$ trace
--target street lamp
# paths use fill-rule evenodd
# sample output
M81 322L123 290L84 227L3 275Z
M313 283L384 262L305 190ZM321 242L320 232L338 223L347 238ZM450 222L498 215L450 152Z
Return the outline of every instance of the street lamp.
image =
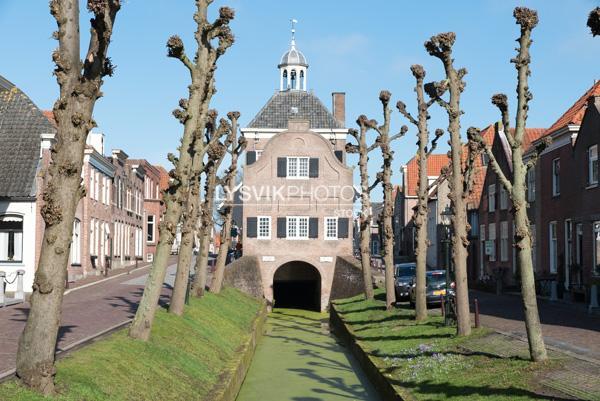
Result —
M451 280L450 267L451 269L451 258L450 254L451 250L451 219L453 215L452 209L448 204L440 214L441 224L443 228L444 236L441 242L444 244L445 264L446 275L445 286L445 294L444 311L445 325L450 325L454 317L454 312L450 304L450 296L449 288Z

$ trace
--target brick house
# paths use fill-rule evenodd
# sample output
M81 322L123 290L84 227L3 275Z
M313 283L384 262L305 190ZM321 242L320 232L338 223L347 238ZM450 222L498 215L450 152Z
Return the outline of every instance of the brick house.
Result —
M143 203L145 170L141 165L128 162L128 156L123 150L112 150L112 155L109 159L114 167L115 173L113 187L113 202L112 213L114 234L112 238L112 267L117 268L129 266L143 259Z
M279 64L280 88L242 132L248 141L243 177L242 197L244 222L243 233L244 255L257 256L261 274L265 299L275 302L275 306L297 305L296 302L305 302L305 306L324 311L329 301L336 262L339 256L352 256L352 241L349 224L351 219L354 196L352 169L345 165L344 153L347 131L344 125L344 93L333 93L333 115L306 86L308 64L292 38L291 47L283 56Z
M593 305L597 300L590 299L593 285L600 283L600 190L598 186L598 149L600 145L600 82L597 82L585 93L544 133L554 141L542 154L538 164L542 173L537 178L537 195L540 199L541 211L539 220L541 253L538 274L550 278L557 283L558 297L589 302Z
M398 231L396 247L399 251L396 257L414 260L415 244L415 235L414 226L412 222L414 211L413 209L417 204L418 165L416 157L412 157L405 165L401 166L402 176L402 183L399 188L397 197L395 201L394 216L393 220ZM445 154L432 154L428 159L427 167L428 181L430 184L436 181L440 175L442 168L449 164L449 157Z
M481 194L478 213L479 227L477 240L472 239L473 244L477 246L471 252L479 261L475 276L471 276L471 280L480 279L489 276L495 278L501 278L504 284L510 286L517 285L519 272L516 260L516 253L513 246L514 228L513 217L511 211L512 206L510 198L492 168L487 166L487 156L481 155L481 163L485 168L482 187L477 191ZM505 134L502 130L497 132L495 125L490 125L481 132L487 144L491 144L493 154L506 177L510 180L512 176L512 153ZM535 180L533 169L528 176L528 183L529 189L527 198L530 203L528 211L533 237L536 238L535 193ZM526 153L531 147L534 142L543 136L546 130L537 128L527 128L524 137L522 146ZM533 255L537 253L534 240Z
M142 159L135 160L131 159L127 163L132 166L141 166L145 172L144 179L143 204L143 257L146 262L152 262L155 254L159 238L158 225L163 212L164 206L162 202L162 192L161 183L162 175L168 176L164 168L154 166L146 160Z

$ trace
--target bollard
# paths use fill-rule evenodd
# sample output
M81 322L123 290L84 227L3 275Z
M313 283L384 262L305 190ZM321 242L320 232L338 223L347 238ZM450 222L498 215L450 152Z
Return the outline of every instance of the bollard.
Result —
M23 280L25 272L25 270L21 269L17 270L17 288L15 294L15 299L23 301L25 300L24 289L24 284Z
M443 318L445 315L445 298L443 295L441 298L441 312Z
M475 318L475 327L478 328L480 327L480 322L479 309L479 305L478 300L476 297L474 300Z
M0 305L1 303L4 307L5 301L5 282L6 272L2 271L0 271Z
M598 288L596 284L595 284L591 286L590 295L589 313L590 311L591 313L593 309L595 309L599 308L598 299Z
M554 279L551 283L551 293L550 300L553 301L557 301L558 299L557 291L558 287L557 281L555 280Z

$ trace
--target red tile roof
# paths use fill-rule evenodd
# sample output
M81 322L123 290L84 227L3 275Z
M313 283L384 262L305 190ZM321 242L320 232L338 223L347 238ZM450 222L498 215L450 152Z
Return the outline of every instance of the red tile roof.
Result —
M416 196L417 192L418 174L418 166L416 157L414 157L407 163L405 180L406 190L405 196ZM442 168L449 164L449 157L445 154L431 154L427 161L427 172L428 176L439 176Z
M570 124L580 125L587 107L587 99L591 96L600 96L600 81L598 81L565 112L545 133L547 135L552 133Z
M41 112L43 113L43 115L47 118L54 127L57 127L57 125L56 121L54 117L53 111L49 110L45 110Z

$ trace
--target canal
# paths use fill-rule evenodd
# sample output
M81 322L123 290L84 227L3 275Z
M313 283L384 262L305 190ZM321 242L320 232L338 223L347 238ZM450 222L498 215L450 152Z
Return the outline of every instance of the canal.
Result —
M325 315L315 312L287 309L277 309L268 317L265 334L258 345L250 369L236 401L363 401L379 401L380 399L357 363L345 348L329 333Z

